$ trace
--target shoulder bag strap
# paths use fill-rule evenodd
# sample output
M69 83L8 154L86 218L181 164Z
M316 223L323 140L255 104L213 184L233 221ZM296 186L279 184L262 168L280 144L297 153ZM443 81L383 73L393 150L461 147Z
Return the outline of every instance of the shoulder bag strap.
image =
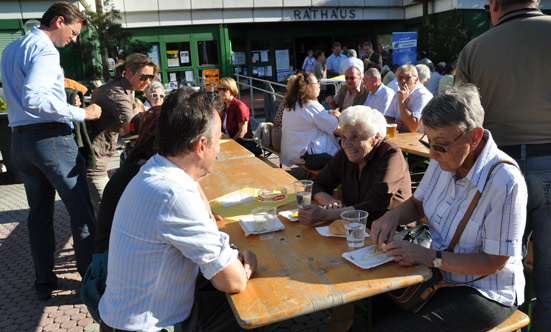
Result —
M460 223L449 246L446 251L452 252L466 226L467 223L474 210L481 195L481 191L477 191L474 198ZM513 162L509 160L502 160L495 163L490 169L486 178L483 191L489 179L491 174L497 165L504 163L510 164L518 168L518 166ZM442 287L451 286L456 286L468 283L455 283L453 284L446 284ZM471 283L482 279L488 276L486 275L477 278L473 280L468 282Z
M482 193L479 191L477 191L463 218L460 223L450 243L450 244L446 250L451 252L459 240L460 237L478 202L480 198ZM512 165L518 168L518 166L513 162L509 160L502 160L495 163L490 169L486 178L484 188L489 179L491 174L497 165L503 163L507 163Z

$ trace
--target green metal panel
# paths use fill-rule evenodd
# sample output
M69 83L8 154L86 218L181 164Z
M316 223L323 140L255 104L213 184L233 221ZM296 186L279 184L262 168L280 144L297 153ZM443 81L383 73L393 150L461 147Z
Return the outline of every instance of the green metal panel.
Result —
M6 30L10 29L15 30L22 30L23 28L23 23L21 19L9 19L5 20L0 20L0 30Z

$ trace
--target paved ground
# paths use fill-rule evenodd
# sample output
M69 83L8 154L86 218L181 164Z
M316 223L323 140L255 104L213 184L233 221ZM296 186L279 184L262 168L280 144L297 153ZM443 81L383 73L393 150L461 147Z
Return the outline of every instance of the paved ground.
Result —
M73 242L70 233L68 214L61 200L57 196L54 220L56 237L55 271L59 279L59 286L54 292L53 297L46 301L39 301L32 287L34 276L30 254L26 224L28 207L24 189L22 184L0 184L0 295L0 331L32 332L53 331L68 332L99 331L85 306L79 300L80 278L77 272L72 247ZM318 329L314 327L329 321L331 311L327 310L284 322L274 328L274 332L301 331L307 329L311 331L325 331L325 328ZM272 161L278 166L278 159ZM119 161L115 160L113 166Z

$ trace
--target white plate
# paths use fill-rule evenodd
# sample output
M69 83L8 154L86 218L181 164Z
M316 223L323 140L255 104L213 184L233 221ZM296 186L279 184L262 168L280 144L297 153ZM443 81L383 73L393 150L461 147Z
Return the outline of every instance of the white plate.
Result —
M316 229L320 235L327 237L337 237L346 238L346 235L338 235L334 234L329 231L329 226L324 226L320 227L316 227ZM366 229L365 235L365 239L369 237L369 234Z
M346 252L342 254L344 258L357 266L363 269L369 269L381 265L385 263L393 260L393 257L387 257L385 252L374 253L375 245L371 245L351 252Z
M254 219L253 215L245 215L247 216L243 216L239 217L239 223L245 233L245 237L251 234L261 234L273 232L285 229L284 225L279 218L276 217L275 224L273 228L271 229L267 229L263 231L255 231L254 228Z
M278 214L286 218L291 221L298 221L298 217L292 217L292 213L299 211L298 210L298 209L295 209L291 210L278 212L280 213Z

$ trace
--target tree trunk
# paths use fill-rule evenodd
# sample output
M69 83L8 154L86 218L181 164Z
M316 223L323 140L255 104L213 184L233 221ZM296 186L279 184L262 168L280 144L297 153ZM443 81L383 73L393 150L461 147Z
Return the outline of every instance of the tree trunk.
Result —
M104 41L104 36L101 36L101 34L105 33L102 29L98 29L98 34L100 46L100 51L102 66L102 73L104 81L107 82L111 78L109 73L108 52L107 48L102 41L103 39ZM104 14L103 7L103 0L95 0L96 6L96 12L100 14Z

